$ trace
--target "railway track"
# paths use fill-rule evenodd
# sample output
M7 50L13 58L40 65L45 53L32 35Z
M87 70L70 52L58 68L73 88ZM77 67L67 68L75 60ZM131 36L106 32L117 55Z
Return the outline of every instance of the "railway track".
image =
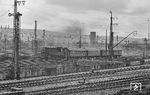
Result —
M83 84L79 83L79 80L82 80L80 79L68 82L64 82L57 84L52 84L40 86L31 87L27 88L24 88L25 93L28 95L66 95L74 93L89 92L97 91L102 90L116 88L125 87L129 87L131 82L139 82L143 84L144 85L148 84L150 80L150 70L142 71L142 73L139 69L139 71L132 73L133 72L127 73L123 74L125 75L120 76L116 75L117 76L113 76L102 78L92 78L87 81Z
M71 80L72 79L76 79L81 78L81 80L84 76L84 78L97 77L107 77L107 75L112 75L116 73L121 72L136 70L141 70L150 68L150 65L148 64L146 65L136 66L126 67L114 69L104 70L99 70L92 72L94 73L88 72L84 72L69 74L60 75L56 76L47 76L34 78L24 79L18 80L2 81L0 83L0 90L7 90L11 88L12 87L22 87L20 88L28 87L39 86L49 84L54 84L59 82L59 83Z

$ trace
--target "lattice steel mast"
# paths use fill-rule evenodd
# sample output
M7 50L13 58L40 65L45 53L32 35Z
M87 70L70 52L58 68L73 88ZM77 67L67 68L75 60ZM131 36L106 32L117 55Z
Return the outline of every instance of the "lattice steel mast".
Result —
M20 1L14 0L14 13L9 13L9 16L13 16L14 17L13 24L13 50L12 57L13 61L12 59L12 64L13 68L12 68L14 72L13 73L12 78L15 79L20 79L20 65L18 61L19 59L19 53L20 39L20 32L19 34L20 30L20 16L22 16L22 14L18 12L17 11L17 3L20 5L22 2L24 6L25 1Z

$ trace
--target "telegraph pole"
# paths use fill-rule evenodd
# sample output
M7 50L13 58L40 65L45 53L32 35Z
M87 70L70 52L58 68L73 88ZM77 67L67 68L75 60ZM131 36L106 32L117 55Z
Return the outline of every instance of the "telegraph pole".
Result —
M37 21L35 19L35 23L34 36L34 47L35 49L34 54L36 57L37 53L37 48L38 50L37 43Z
M118 44L119 38L118 34L116 38L117 42Z
M19 47L20 43L19 45L20 41L20 32L19 34L20 30L20 16L22 16L22 14L18 12L17 11L17 4L21 5L19 4L23 3L24 6L25 1L20 1L14 0L14 13L10 13L7 15L12 16L14 17L13 24L13 52L12 57L13 61L12 59L12 64L13 68L12 68L14 72L13 73L12 78L15 79L20 79L20 65L18 61L19 59Z
M7 35L4 35L4 50L6 54L6 50L7 48L6 49L7 45Z
M71 38L71 34L68 34L68 38L67 36L68 42L68 49L70 46L71 42L69 41Z
M144 52L145 55L145 59L147 56L147 44L148 40L146 38L144 39L145 45L145 54Z
M31 43L32 47L32 52L34 52L34 36L32 34L32 38L31 42L33 43Z
M106 42L105 43L106 55L107 57L107 47L108 49L107 42L107 28L106 31Z
M81 48L81 42L82 44L81 37L81 28L79 32L80 32L80 39L79 44L79 48Z
M43 46L45 46L45 28L43 31Z
M148 23L148 40L147 38L148 42L148 48L149 46L150 40L149 42L150 38L149 27L150 22L149 24L150 19L149 18L147 19Z
M113 56L113 33L114 35L113 28L113 22L112 11L110 11L111 16L110 19L110 38L109 47L110 57L112 60Z
M114 42L114 38L113 25L119 25L117 23L113 23L114 16L113 18L112 13L112 11L110 11L110 16L111 14L110 19L110 38L109 47L108 45L110 58L112 61L113 57L114 53L113 55L113 50L114 46L113 48ZM116 19L118 18L116 17L115 17Z
M0 41L2 38L3 32L3 28L1 24L1 26L0 37Z

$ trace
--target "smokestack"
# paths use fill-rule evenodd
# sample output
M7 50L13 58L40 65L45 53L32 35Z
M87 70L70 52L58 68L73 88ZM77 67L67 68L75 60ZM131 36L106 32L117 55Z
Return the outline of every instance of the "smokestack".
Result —
M96 32L90 32L90 44L93 45L96 43Z

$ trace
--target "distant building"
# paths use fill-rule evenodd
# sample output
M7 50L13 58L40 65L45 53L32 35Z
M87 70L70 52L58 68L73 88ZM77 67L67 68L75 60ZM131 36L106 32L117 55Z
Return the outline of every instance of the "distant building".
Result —
M92 45L96 44L96 32L90 32L90 44Z
M95 60L91 59L93 60L85 59L81 59L77 61L78 69L79 72L83 72L92 70L94 67L95 70L110 69L122 67L125 67L127 65L125 64L121 61L116 61L110 62L112 61L98 60L93 59Z

